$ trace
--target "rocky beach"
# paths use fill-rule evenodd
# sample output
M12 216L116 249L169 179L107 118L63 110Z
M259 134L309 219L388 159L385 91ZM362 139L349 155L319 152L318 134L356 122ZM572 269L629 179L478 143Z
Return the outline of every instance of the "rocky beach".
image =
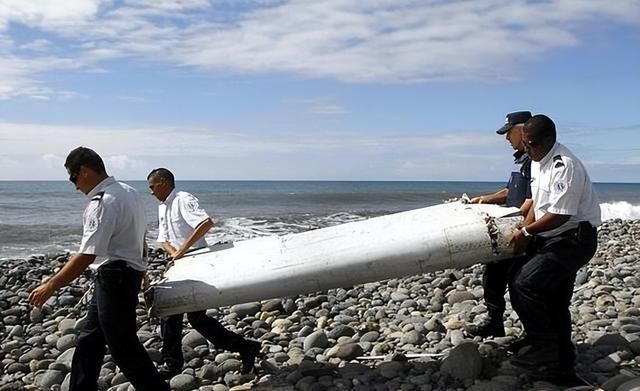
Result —
M208 310L232 331L261 342L263 355L253 374L240 375L241 362L236 354L213 349L201 335L186 326L183 341L185 365L182 373L170 379L172 389L178 391L300 390L305 391L344 390L473 390L562 390L566 388L509 371L503 364L511 355L507 348L522 332L517 315L509 309L505 321L507 337L483 340L469 336L487 316L482 296L482 264L462 270L449 270L297 296ZM584 390L628 391L640 389L640 220L608 220L599 228L599 245L596 255L578 274L572 302L573 337L578 353L577 372L586 385L572 388ZM0 391L27 390L67 390L71 359L84 316L91 275L87 271L70 286L58 291L40 311L27 303L27 295L42 279L58 270L69 259L67 254L51 256L31 256L25 259L0 259ZM159 321L148 316L140 295L138 336L155 362L160 362ZM107 354L100 375L99 390L133 390ZM165 269L164 253L156 249L151 258L149 274L152 280L160 277Z

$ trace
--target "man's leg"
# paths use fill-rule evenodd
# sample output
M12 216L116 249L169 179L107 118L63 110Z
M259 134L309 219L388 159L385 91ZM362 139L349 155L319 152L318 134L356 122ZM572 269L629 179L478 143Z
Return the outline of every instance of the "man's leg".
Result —
M260 353L260 343L244 339L241 335L235 333L228 330L214 318L207 316L205 311L195 311L187 314L189 321L194 328L207 339L213 343L216 347L231 351L238 352L241 354L243 365L242 372L247 373L253 369L255 358Z
M170 378L179 373L182 369L184 363L182 347L183 314L177 314L161 319L161 333L163 342L162 351L162 359L164 364L160 369L161 375L166 378Z
M535 341L535 346L514 360L515 364L539 368L546 366L558 369L560 362L560 341L566 339L566 330L569 330L569 344L570 340L571 321L568 317L568 307L572 292L572 285L575 275L563 266L556 253L552 251L538 253L517 271L511 287L512 303L521 320L528 338Z
M146 351L137 338L136 309L142 273L126 267L113 270L107 269L108 265L100 268L96 288L99 321L103 331L105 339L115 363L119 366L123 373L138 391L170 391L169 385L162 380Z
M571 340L572 322L569 307L573 293L577 271L589 261L593 256L597 247L597 231L589 225L581 234L574 237L571 236L567 238L553 250L565 264L569 265L569 278L566 283L561 289L558 300L556 302L558 306L557 311L559 315L559 330L558 341L560 366L563 368L573 368L575 361L575 348Z
M73 355L69 388L70 391L97 391L97 382L106 350L104 337L98 319L98 315L95 290L88 308L87 321L79 336L77 344Z
M511 259L500 262L485 264L485 271L483 275L484 300L488 310L489 318L487 322L479 326L475 334L483 338L491 336L500 337L505 335L503 317L506 306L504 295L507 288L509 272L512 263Z

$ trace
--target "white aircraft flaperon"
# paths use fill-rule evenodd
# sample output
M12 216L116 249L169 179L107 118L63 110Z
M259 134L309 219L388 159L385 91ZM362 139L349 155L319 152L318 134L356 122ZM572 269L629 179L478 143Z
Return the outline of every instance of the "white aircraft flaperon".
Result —
M453 202L300 233L256 238L230 244L216 245L190 253L168 270L163 281L152 286L146 296L151 299L151 314L163 316L267 299L301 294L451 268L463 268L474 264L493 262L514 257L512 249L506 243L511 233L523 219L518 209L492 205Z

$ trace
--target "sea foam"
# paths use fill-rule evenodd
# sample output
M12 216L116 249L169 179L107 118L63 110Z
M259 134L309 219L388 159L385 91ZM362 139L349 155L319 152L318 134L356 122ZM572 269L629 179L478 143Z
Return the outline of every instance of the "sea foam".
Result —
M640 205L634 205L628 202L624 201L619 201L615 202L609 202L600 204L601 210L602 221L616 219L631 220L640 219Z

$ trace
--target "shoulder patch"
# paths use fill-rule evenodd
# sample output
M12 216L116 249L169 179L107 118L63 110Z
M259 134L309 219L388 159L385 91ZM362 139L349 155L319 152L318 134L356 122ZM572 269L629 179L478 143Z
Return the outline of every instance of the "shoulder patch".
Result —
M92 196L91 201L101 201L104 195L104 191L97 193L93 198Z
M86 231L89 232L93 232L97 229L98 225L98 221L96 216L92 216L88 219L87 224Z
M561 155L555 155L553 158L553 167L556 168L560 168L565 167L565 164L563 160Z
M197 200L193 199L192 199L188 201L186 205L186 209L190 212L194 212L199 209L199 205Z

